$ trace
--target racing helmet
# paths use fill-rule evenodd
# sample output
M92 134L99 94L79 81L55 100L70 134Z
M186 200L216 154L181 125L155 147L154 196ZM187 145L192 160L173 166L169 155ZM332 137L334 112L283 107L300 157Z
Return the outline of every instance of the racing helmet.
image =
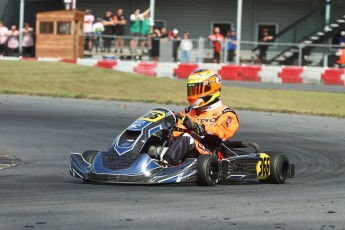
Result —
M221 85L221 79L214 71L206 69L197 69L188 77L187 86L187 99L193 108L199 108L210 104L220 97Z

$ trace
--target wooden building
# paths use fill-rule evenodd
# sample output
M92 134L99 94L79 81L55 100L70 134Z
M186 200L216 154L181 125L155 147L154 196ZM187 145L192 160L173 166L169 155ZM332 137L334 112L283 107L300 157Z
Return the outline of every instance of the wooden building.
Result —
M37 13L36 20L36 57L72 58L75 59L79 57L83 57L84 42L83 27L84 16L84 12L75 10L63 10L59 11L53 11Z

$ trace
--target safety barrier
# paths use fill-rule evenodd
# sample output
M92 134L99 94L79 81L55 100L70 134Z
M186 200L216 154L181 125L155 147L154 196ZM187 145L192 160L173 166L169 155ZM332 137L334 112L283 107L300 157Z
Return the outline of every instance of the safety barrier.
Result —
M300 84L298 83L303 83L303 81L301 77L301 73L303 72L303 68L301 67L292 67L288 66L290 67L284 67L281 72L278 73L278 76L282 79L282 83L295 83Z
M322 74L321 79L322 79L324 84L331 85L344 85L344 79L342 79L342 75L344 75L345 73L345 69L337 69L331 68L333 69L328 69Z
M200 66L198 64L184 63L180 63L177 68L174 68L174 76L178 77L179 78L188 78L188 77L190 74L192 72Z
M112 69L117 65L117 61L115 60L99 60L96 65L96 66L101 68Z
M138 65L133 68L134 72L148 76L156 76L155 70L154 70L157 66L157 62L139 62Z
M79 65L94 66L116 70L125 72L138 73L150 76L177 78L186 79L192 71L198 68L209 68L216 72L221 76L222 80L243 81L265 82L276 83L313 84L338 85L345 85L345 69L337 68L311 67L285 66L248 65L232 65L210 64L201 63L201 64L162 62L151 62L129 61L115 60L79 59L29 58L1 57L0 55L0 60L26 60L52 62L61 62L74 63Z

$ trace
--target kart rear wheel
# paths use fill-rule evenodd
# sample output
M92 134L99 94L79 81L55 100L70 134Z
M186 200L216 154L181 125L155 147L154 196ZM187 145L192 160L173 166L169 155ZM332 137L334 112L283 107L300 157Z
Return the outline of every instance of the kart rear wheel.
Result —
M289 165L290 167L289 161L285 153L279 152L265 152L270 158L270 175L265 179L260 179L258 180L262 183L277 184L284 184L289 174Z
M216 185L219 179L220 171L220 165L218 160L215 156L206 154L205 154L198 156L196 169L197 171L197 184L201 186L212 186Z

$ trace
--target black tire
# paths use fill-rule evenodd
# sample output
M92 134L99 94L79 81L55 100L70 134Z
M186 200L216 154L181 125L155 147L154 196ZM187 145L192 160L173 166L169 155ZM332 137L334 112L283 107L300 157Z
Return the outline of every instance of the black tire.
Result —
M90 163L91 164L94 158L94 156L100 151L94 150L87 150L83 152L82 155L86 162ZM85 179L82 180L87 183L92 181Z
M279 152L265 152L270 158L270 176L265 179L260 179L258 180L262 183L277 184L284 184L289 174L289 161L285 153Z
M100 151L94 150L86 150L88 151L84 151L82 154L82 155L86 162L91 163L92 163L94 156Z
M201 186L212 186L216 185L219 179L220 171L220 165L218 160L215 156L211 155L207 155L206 154L198 156L197 160L197 164L196 168L197 172L197 184Z

